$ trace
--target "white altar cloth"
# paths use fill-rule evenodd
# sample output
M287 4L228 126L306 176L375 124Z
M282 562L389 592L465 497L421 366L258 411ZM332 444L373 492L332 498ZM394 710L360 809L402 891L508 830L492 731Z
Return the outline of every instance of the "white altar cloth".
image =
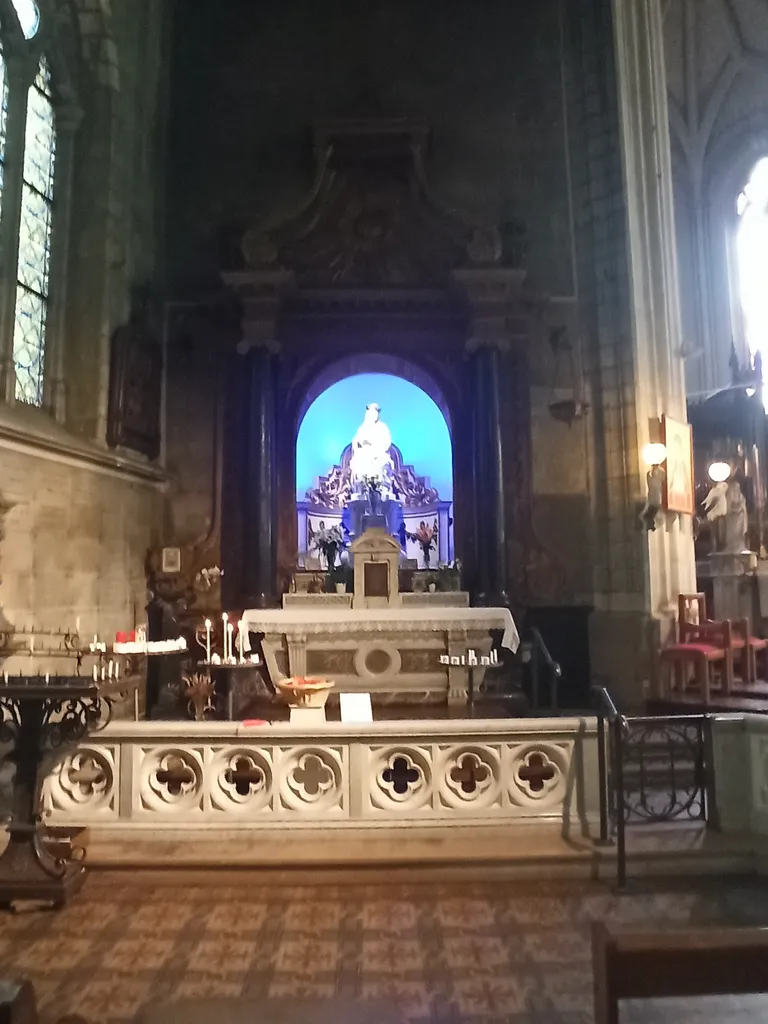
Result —
M352 627L357 631L375 631L382 626L395 626L401 631L432 629L442 631L467 629L482 630L503 630L502 646L515 653L519 645L519 635L510 611L506 608L414 607L363 609L344 609L315 607L262 610L250 609L243 611L243 619L251 632L281 632L288 633L299 630L307 634L336 632L343 633Z

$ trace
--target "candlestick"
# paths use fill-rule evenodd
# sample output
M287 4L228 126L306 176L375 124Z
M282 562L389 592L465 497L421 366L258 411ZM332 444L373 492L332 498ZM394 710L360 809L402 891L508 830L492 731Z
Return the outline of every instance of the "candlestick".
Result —
M228 615L226 612L222 614L223 630L223 660L226 664L227 658L227 646L228 642L227 635L228 637L227 629L228 619Z
M227 623L228 645L228 654L224 661L235 662L233 651L233 637L234 627L232 623Z
M210 619L205 619L206 639L206 662L210 664L211 658L211 628L212 624Z

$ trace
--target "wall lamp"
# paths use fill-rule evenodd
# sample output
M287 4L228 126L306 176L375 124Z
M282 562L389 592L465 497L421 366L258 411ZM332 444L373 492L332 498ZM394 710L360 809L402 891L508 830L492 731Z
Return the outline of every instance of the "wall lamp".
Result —
M662 464L666 461L667 455L666 447L663 443L653 442L645 445L642 450L642 460L650 468L646 474L647 488L647 493L645 505L640 516L641 521L648 531L656 531L656 520L663 503L663 486L666 474Z

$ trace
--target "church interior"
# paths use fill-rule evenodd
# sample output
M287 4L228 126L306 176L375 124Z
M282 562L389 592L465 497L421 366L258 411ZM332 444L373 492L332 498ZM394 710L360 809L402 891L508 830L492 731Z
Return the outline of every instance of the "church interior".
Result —
M768 447L763 359L768 347L768 9L765 0L382 0L377 5L229 0L0 0L0 1022L75 1024L232 1021L562 1024L763 1019L768 1004Z

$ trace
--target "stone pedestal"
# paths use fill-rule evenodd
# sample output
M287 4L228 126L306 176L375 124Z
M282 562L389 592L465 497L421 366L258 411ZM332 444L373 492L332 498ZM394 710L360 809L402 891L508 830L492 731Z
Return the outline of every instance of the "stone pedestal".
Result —
M311 728L326 722L326 715L324 707L290 707L289 712L289 719L292 724L302 728Z

